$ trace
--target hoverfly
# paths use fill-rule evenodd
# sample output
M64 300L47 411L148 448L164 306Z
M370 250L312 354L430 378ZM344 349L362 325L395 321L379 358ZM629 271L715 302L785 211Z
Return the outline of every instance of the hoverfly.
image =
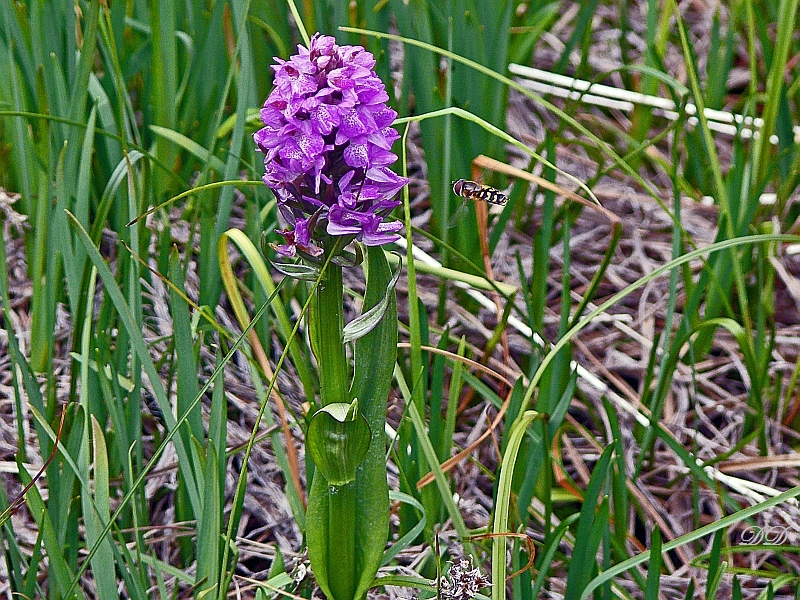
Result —
M495 188L472 181L463 179L457 181L453 182L453 190L455 194L465 199L480 200L493 204L501 206L505 205L509 198L503 193Z
M465 209L467 204L467 200L482 201L499 206L504 206L508 201L508 197L502 192L492 187L469 180L460 179L452 183L454 193L464 199L464 200L452 215L448 224L448 228L454 227Z

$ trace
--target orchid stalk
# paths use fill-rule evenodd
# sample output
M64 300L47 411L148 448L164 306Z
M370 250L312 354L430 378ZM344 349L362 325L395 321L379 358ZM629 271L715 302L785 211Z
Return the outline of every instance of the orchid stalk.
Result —
M381 246L397 240L402 224L387 217L400 203L395 198L407 180L388 169L398 158L390 149L400 135L391 126L398 114L387 106L388 97L383 83L374 72L375 58L360 46L338 46L333 37L314 34L307 48L298 45L298 54L287 60L276 59L274 88L260 112L264 126L253 137L265 157L264 183L275 193L286 228L278 231L284 242L272 247L284 257L298 257L322 279L314 291L307 324L319 371L320 400L307 428L306 449L315 466L310 486L305 535L312 569L322 590L331 600L353 600L364 598L379 567L388 536L389 502L385 466L384 424L387 398L396 356L397 340L395 282ZM342 269L359 263L360 251L353 257L344 249L353 242L365 245L367 281L363 315L344 328ZM345 350L346 339L355 340L353 376L351 380Z

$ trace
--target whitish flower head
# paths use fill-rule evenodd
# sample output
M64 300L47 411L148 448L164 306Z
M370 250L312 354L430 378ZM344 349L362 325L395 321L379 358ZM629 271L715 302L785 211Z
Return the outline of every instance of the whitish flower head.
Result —
M489 579L481 573L479 568L472 568L472 561L462 558L451 564L448 573L448 577L441 577L439 583L439 589L441 600L470 600L474 598L480 589L491 585Z

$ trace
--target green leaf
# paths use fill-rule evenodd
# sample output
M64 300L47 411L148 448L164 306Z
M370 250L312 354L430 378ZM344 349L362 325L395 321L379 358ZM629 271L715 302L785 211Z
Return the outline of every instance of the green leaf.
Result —
M398 491L390 490L389 495L391 500L400 502L411 505L419 511L421 517L414 526L404 535L399 539L391 544L386 550L383 555L381 566L385 566L398 554L412 544L417 537L424 529L427 520L427 516L423 505L412 496L403 493Z
M272 266L280 273L293 279L309 281L315 281L319 278L320 270L316 267L310 265L280 262L274 261L269 261Z
M503 456L501 467L497 483L497 498L492 532L497 536L493 539L492 548L492 600L505 600L506 596L505 582L506 562L506 539L504 535L508 531L509 509L513 474L521 443L524 435L533 422L541 418L540 414L534 411L525 411L520 419L513 424Z
M355 481L357 467L365 458L370 442L371 435L370 428L364 416L359 413L357 399L350 404L342 403L332 403L317 411L309 424L307 436L307 448L316 466L331 486L340 486Z
M63 596L73 575L61 551L61 546L51 520L37 486L32 486L26 496L26 503L38 529L42 534L41 538L47 555L49 559L48 570L48 576L52 581L52 589L55 596L59 591ZM23 464L18 461L17 464L21 485L28 485L33 479Z
M394 296L394 292L402 267L399 267L388 284L385 294L380 302L365 312L360 316L354 319L343 328L343 339L344 343L358 339L364 336L375 328L385 315L389 306L390 301Z
M170 129L156 125L150 125L150 129L156 134L174 143L189 152L200 160L209 163L212 169L219 173L225 172L225 165L220 159L210 152L200 144L184 135Z
M706 588L706 598L714 598L721 579L727 568L727 563L720 560L723 536L723 531L719 530L715 534L712 544L712 548L709 557L708 570Z
M608 510L607 499L603 498L598 511L598 499L610 467L610 463L616 444L607 446L596 463L586 490L575 537L580 543L574 550L568 574L565 598L577 598L591 577L596 564L595 557L600 540L598 536L594 536L596 523L603 527L603 520L607 523L608 519L602 516L603 512Z
M579 517L579 512L566 517L553 532L549 539L549 544L546 548L538 567L539 571L532 587L532 598L540 598L540 591L550 570L551 565L556 553L559 549L561 541L567 531L571 526Z
M354 244L355 252L350 252L346 250L341 250L331 258L331 262L345 268L351 268L359 266L363 263L363 253L359 244Z
M207 594L210 599L220 585L219 577L220 575L221 535L220 529L223 522L222 506L223 500L220 493L219 470L217 462L218 458L218 451L214 443L209 439L205 468L205 478L203 512L197 518L197 581L198 589Z
M651 540L651 546L647 580L645 592L645 600L657 600L659 589L662 558L661 554L662 544L660 531L657 527L653 529Z
M94 514L91 508L90 502L84 502L84 519L87 530L87 541L91 544L95 543L110 514L109 477L109 468L107 450L103 430L95 417L90 415L93 447L94 479L94 501L98 514ZM104 600L118 598L115 579L114 558L109 535L102 540L100 549L92 560L92 567L98 589L98 597Z
M127 303L113 274L97 248L92 242L87 232L69 211L69 217L80 241L84 246L90 259L97 269L107 293L111 300L128 335L133 352L139 360L150 382L152 389L163 415L167 429L171 432L175 429L176 421L164 387L149 353L141 331L141 326L136 323L131 307ZM200 491L191 475L194 471L192 459L180 436L175 439L175 446L181 471L187 475L187 487L193 510L198 514L201 506Z

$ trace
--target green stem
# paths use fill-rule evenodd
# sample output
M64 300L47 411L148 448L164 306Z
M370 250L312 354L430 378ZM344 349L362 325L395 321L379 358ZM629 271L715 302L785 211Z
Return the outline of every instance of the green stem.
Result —
M321 404L324 406L334 402L347 402L349 381L344 345L342 341L343 319L343 300L342 267L329 262L324 279L319 286L312 302L310 318L312 345L318 364L320 383Z
M330 486L317 468L309 498L309 509L307 515L307 528L310 557L316 572L322 568L320 583L329 585L326 594L333 600L352 600L355 592L356 574L356 540L355 529L356 491L354 482L341 486ZM348 402L349 377L343 338L343 296L342 267L329 261L324 277L313 296L309 316L309 324L312 347L317 360L320 383L320 404L324 406L334 403ZM326 252L335 252L337 248L326 245Z
M342 336L343 323L342 306L342 268L328 262L324 280L315 292L309 318L310 335L320 374L321 405L326 406L335 402L349 403L351 398L358 398L359 410L369 426L370 434L369 446L352 479L350 468L347 475L339 478L344 484L330 485L319 464L313 476L306 515L306 535L309 557L320 587L330 600L363 600L381 563L389 529L389 502L385 466L386 447L383 433L387 398L396 359L397 315L393 289L389 289L392 273L381 248L367 248L368 272L364 306L365 311L378 304L387 294L391 294L387 312L376 328L355 342L353 385L349 388L349 373ZM317 447L313 439L319 431L309 426L307 448ZM338 458L349 460L340 448L329 458L335 463ZM325 247L329 253L336 248Z
M331 576L329 582L333 596L337 600L348 600L354 598L356 577L356 567L355 560L356 552L355 543L356 486L354 481L341 486L328 486L329 547L328 560L328 572Z

